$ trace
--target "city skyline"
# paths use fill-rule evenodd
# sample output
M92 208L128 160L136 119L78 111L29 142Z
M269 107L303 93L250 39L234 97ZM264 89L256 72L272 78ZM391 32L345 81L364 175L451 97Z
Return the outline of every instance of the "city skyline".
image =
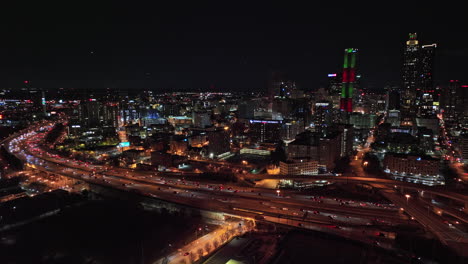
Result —
M239 3L202 1L186 3L153 1L153 5L128 2L126 6L76 3L48 6L42 2L17 9L4 7L8 14L0 16L0 70L0 259L6 263L101 263L206 264L333 263L406 264L420 263L449 264L468 263L468 36L465 9L447 4L345 3L297 5L289 1Z

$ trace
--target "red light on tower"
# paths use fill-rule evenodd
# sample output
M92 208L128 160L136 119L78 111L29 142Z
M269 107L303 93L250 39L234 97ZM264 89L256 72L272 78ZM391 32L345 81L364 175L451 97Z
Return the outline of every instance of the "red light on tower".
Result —
M30 81L26 80L25 79L24 84L28 84L29 82Z

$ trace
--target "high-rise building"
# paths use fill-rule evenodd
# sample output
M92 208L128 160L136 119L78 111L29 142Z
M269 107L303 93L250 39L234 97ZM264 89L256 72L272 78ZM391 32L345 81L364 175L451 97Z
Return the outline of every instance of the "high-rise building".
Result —
M89 99L89 100L81 104L80 103L79 114L80 120L83 125L88 128L93 128L100 127L100 111L101 106L99 102L95 99Z
M281 136L282 120L249 120L249 127L251 139L256 142L273 142L281 140Z
M385 86L386 94L386 109L389 110L399 110L400 108L400 88L396 86L387 86L386 88Z
M319 101L315 103L314 110L314 123L315 131L320 132L327 128L328 127L332 124L332 104L328 101Z
M460 135L458 139L458 149L462 157L464 163L467 164L468 164L468 133L465 131L463 131Z
M431 90L433 86L433 73L434 65L435 49L437 48L437 44L433 43L435 44L427 45L423 45L421 48L421 85L423 90Z
M209 142L208 147L209 158L213 158L230 151L230 134L229 130L223 129L214 129L216 130L211 130L207 131L207 137Z
M442 94L443 95L442 102L443 116L444 120L448 125L453 126L463 122L464 119L468 117L468 85L461 85L459 80L450 80L450 82Z
M296 85L294 81L288 79L288 78L285 73L277 72L272 73L272 77L269 82L268 87L268 92L270 100L276 97L285 98L290 98L293 90L296 90Z
M204 128L208 127L212 125L210 112L204 111L198 111L192 113L193 125L196 127L200 128Z
M349 123L353 125L355 128L360 129L370 129L374 127L375 125L376 119L376 115L374 114L365 114L356 112L350 115L350 121Z
M306 131L296 136L295 140L287 145L287 156L288 160L298 160L317 161L320 167L324 167L328 170L332 170L335 166L335 161L341 156L341 138L339 133L331 133L325 136L320 133L317 133Z
M429 45L423 45L421 48L421 57L420 61L421 65L420 67L421 72L419 76L420 80L420 89L417 89L416 105L418 106L417 112L418 116L429 118L434 116L437 114L439 98L440 93L437 88L434 88L433 83L433 76L434 60L435 50L438 44L433 44Z
M102 114L101 116L103 126L118 127L119 112L119 108L118 103L112 102L108 102L102 105Z
M417 89L421 89L420 86L420 77L421 73L420 66L420 45L416 33L409 33L409 39L406 43L406 45L403 56L402 80L401 103L401 111L404 118L413 117L416 113L416 103Z
M327 90L329 95L333 96L333 95L337 96L341 96L341 95L342 75L335 73L330 73L332 74L328 74L328 85Z
M350 48L345 49L344 58L343 70L342 77L342 87L341 94L340 109L348 113L353 111L352 101L354 88L354 85L356 81L356 57L357 49Z
M328 75L328 88L327 86L328 99L332 102L334 110L335 109L340 109L341 92L342 80L342 74L332 73ZM327 98L318 98L319 100L323 100Z
M256 102L255 102L252 100L245 100L247 101L243 101L238 104L238 118L243 119L250 119L254 118L254 115L256 106Z
M355 129L353 125L351 124L334 124L331 130L329 130L333 133L337 133L340 134L340 156L343 157L347 156L352 154L353 149L354 137L354 133Z
M302 120L292 120L283 123L281 133L281 137L283 141L291 141L295 139L296 135L303 132L304 130L304 125Z

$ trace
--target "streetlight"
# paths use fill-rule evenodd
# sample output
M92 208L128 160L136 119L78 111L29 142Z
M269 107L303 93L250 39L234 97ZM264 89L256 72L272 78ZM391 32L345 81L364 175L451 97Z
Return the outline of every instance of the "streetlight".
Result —
M280 189L276 190L277 194L277 196L280 196L280 190L278 190Z
M408 203L408 201L411 196L408 194L405 195L405 196L407 200L407 205Z

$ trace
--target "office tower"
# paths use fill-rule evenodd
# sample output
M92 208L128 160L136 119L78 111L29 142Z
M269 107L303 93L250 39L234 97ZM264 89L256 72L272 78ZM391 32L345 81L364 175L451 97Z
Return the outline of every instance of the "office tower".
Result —
M462 157L464 164L468 164L468 135L467 131L462 131L458 139L458 150L460 153Z
M417 39L417 33L409 33L409 39L406 43L406 45L403 56L402 80L401 103L401 108L402 114L404 118L413 117L416 112L416 103L417 89L420 89L420 77L421 73L420 66L420 47L419 42Z
M327 91L329 95L334 96L332 95L341 96L341 91L342 79L340 74L334 73L330 73L332 74L328 74L328 84Z
M281 133L281 137L283 141L291 141L295 139L296 135L303 132L304 130L304 125L302 120L290 120L283 123Z
M335 165L335 161L341 156L341 137L339 133L330 133L323 137L321 133L306 131L297 135L295 140L287 145L287 159L294 161L302 160L313 161L317 161L320 167L324 167L328 170L332 170Z
M314 110L314 121L315 131L320 132L321 132L331 125L332 123L333 118L332 114L332 104L328 101L320 101L315 103Z
M343 157L347 156L352 154L353 150L354 136L355 127L351 124L334 124L332 128L329 130L333 133L338 133L340 136L340 156Z
M293 113L294 106L293 103L294 103L292 100L283 98L275 98L272 103L272 112L281 114L282 118L291 118Z
M353 125L356 129L372 129L375 125L376 119L376 115L374 114L364 114L362 113L356 112L350 115L350 121L349 123Z
M240 102L238 105L238 118L243 119L250 119L254 118L254 114L256 106L256 102L255 102L252 100L247 100Z
M329 99L332 101L333 107L335 109L340 109L341 90L342 84L342 74L333 73L332 74L328 74L328 84L327 91Z
M432 89L433 85L433 71L434 65L435 49L437 48L437 44L433 43L435 44L427 45L423 45L421 48L421 71L422 71L420 76L421 78L421 85L423 90L428 90Z
M82 124L83 125L88 128L96 128L101 126L100 121L100 111L101 106L99 102L94 99L90 99L80 104L79 113L80 120Z
M401 87L388 85L384 88L386 92L386 110L399 110L400 108L400 88Z
M442 104L443 118L447 125L454 126L462 122L466 114L468 101L468 85L461 85L459 80L450 80L449 85L444 89L441 100Z
M438 44L432 44L430 45L424 45L421 47L420 58L420 67L421 73L418 75L420 79L420 88L417 89L416 105L418 106L418 116L425 117L432 117L436 115L436 110L438 109L439 95L439 91L433 87L433 76L434 60L435 50Z
M195 112L195 110L192 114L193 126L196 127L200 128L204 128L208 127L212 125L211 119L211 115L209 112L205 111L199 111Z
M353 95L354 86L356 79L356 57L357 49L351 48L347 48L349 49L345 49L344 58L343 70L342 77L342 87L341 94L340 109L348 113L353 111L352 101Z
M102 123L104 126L117 127L118 127L119 111L119 107L118 103L114 102L108 102L102 105L102 113L101 120L102 118Z
M296 86L294 81L288 80L287 76L283 73L279 72L274 72L270 81L268 89L269 96L270 100L276 97L285 98L289 98L291 94L291 91L296 89Z
M207 131L207 137L209 142L208 147L209 158L213 158L225 153L230 152L230 132L229 130L221 129L215 129L217 130L213 130Z
M280 120L249 120L249 126L250 134L252 141L257 142L276 142L281 139L281 135L282 121Z

